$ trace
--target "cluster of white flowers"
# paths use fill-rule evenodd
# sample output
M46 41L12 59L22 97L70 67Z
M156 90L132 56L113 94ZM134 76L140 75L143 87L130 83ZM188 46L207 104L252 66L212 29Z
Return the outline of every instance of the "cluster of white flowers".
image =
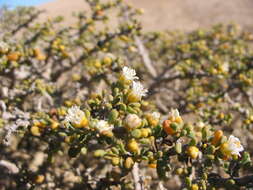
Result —
M148 91L143 86L140 82L137 82L133 81L132 88L133 93L137 96L141 98L142 96L146 96Z
M132 81L132 90L134 94L140 98L143 96L146 96L148 91L143 86L139 81L135 82L134 80L138 80L139 79L136 75L136 71L135 70L125 66L124 68L123 66L123 70L122 72L124 77L128 80Z
M114 127L114 126L109 124L107 121L103 120L100 120L96 122L96 129L100 132L98 133L108 132L106 131L111 131Z
M152 117L156 119L160 119L161 115L159 112L153 112L151 115Z
M68 112L66 118L65 116L65 121L73 124L78 124L76 125L80 124L82 120L85 115L85 113L79 108L81 107L76 106L72 106L72 107L68 109Z
M124 66L122 71L123 75L127 80L134 81L135 79L138 80L139 79L136 75L136 71L135 70L128 67Z
M231 135L228 140L227 142L228 144L228 149L231 153L232 155L236 155L240 156L240 152L244 150L243 146L241 144L240 140L236 137L232 135Z
M138 115L134 114L128 114L126 118L125 117L125 122L127 126L129 129L133 129L140 126L142 122L142 121L141 117L140 119Z

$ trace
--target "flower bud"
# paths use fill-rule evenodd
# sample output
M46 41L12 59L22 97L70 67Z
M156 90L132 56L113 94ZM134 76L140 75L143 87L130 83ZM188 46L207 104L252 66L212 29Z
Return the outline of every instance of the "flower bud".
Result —
M210 144L207 148L207 153L210 154L214 154L216 150L215 146L211 145Z
M119 115L118 111L115 109L114 109L110 112L109 117L109 121L113 122L116 121Z
M135 138L141 138L142 137L142 133L140 129L134 129L131 133L131 135Z
M181 142L176 142L175 146L175 150L179 155L182 151L182 146Z
M185 179L185 183L186 183L188 187L191 187L192 181L190 177L186 177Z
M94 156L97 157L102 157L107 153L103 150L97 150L94 152Z
M141 126L142 122L142 120L137 116L139 115L133 114L128 114L126 118L125 119L125 126L128 130L132 130Z
M232 179L231 179L227 181L227 184L230 185L235 185L235 181Z
M86 155L87 153L87 149L88 148L85 147L81 148L81 153L82 155Z
M215 156L211 154L207 154L206 157L211 160L214 160L215 158Z

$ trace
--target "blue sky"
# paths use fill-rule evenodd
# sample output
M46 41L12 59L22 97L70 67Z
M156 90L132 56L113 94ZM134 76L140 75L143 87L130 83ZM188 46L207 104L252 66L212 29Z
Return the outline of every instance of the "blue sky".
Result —
M20 6L27 6L36 5L50 1L53 1L51 0L0 0L0 6L5 5L7 5L11 7Z

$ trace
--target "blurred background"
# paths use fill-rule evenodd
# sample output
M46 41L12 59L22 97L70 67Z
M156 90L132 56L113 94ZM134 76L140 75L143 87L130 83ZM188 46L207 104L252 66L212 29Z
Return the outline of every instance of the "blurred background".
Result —
M205 28L218 23L225 23L223 24L234 22L247 29L252 30L253 28L252 24L253 10L252 12L253 4L253 0L228 0L224 1L218 0L168 0L124 0L127 2L138 8L143 8L145 11L141 18L145 31L156 30L178 30L190 31L199 28ZM20 5L34 5L47 11L43 17L63 15L67 17L65 22L70 23L72 20L71 15L73 11L81 10L85 10L85 5L83 0L0 0L1 5L5 4L11 7L14 7Z

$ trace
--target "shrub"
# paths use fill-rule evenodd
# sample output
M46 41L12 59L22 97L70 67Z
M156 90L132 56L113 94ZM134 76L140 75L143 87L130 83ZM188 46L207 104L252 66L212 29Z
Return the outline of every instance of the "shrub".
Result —
M252 169L250 140L253 120L252 109L252 53L251 45L252 35L233 26L215 26L208 31L198 30L188 34L168 32L143 32L136 17L143 10L137 10L119 0L105 2L86 0L91 10L76 14L76 25L72 26L61 25L63 18L59 17L42 22L37 20L41 12L32 8L18 8L12 11L3 9L1 20L0 64L1 146L2 156L0 162L0 166L6 169L1 175L0 182L5 189L135 189L136 190L167 187L193 190L222 188L231 189L248 188L252 187ZM109 12L113 10L119 13L116 26L112 25ZM171 186L171 181L179 183Z

